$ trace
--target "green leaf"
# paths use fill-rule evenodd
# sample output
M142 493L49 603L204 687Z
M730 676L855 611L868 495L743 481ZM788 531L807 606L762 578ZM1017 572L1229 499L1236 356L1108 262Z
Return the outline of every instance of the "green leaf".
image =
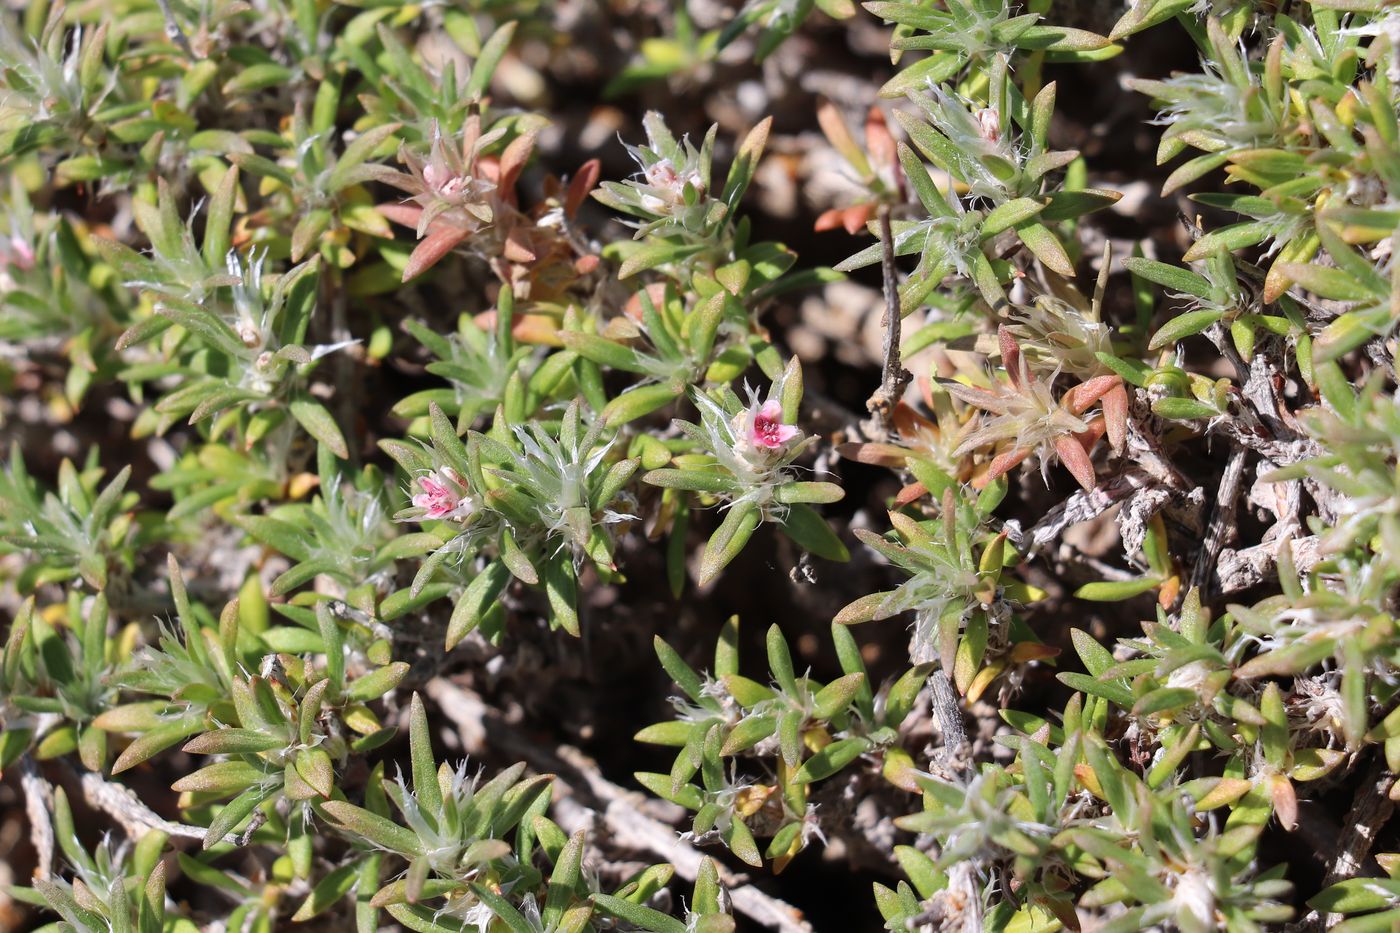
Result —
M688 933L686 924L671 916L616 896L599 893L591 896L591 900L599 910L608 915L624 921L650 933Z
M1018 225L1039 213L1045 207L1045 203L1032 198L1024 197L1004 202L993 209L983 218L980 229L982 238L987 239Z
M854 737L836 741L828 745L806 761L793 777L796 783L808 783L824 779L836 773L858 758L871 747L869 740L861 737Z
M804 504L795 504L790 506L780 528L794 542L816 556L836 562L844 562L850 559L849 551L826 522L815 510Z
M1212 297L1214 290L1210 282L1202 276L1185 268L1141 257L1128 257L1123 260L1123 265L1134 275L1179 293L1207 299Z
M350 862L330 871L316 885L310 894L292 917L292 922L301 922L312 918L331 908L347 895L354 886L360 866L357 862Z
M665 384L639 386L624 392L608 403L601 415L608 427L617 427L656 411L676 401L681 396L681 390L674 386Z
M495 560L486 565L457 600L450 618L446 634L446 650L450 650L479 625L511 579L511 573L503 561Z
M1189 420L1207 418L1212 418L1220 414L1214 407L1194 399L1168 397L1155 400L1152 404L1152 412L1161 417L1176 420Z
M393 689L401 682L410 670L410 663L399 661L380 667L353 680L344 691L344 698L352 702L366 703L380 698Z
M189 741L182 749L188 753L195 754L252 754L284 747L287 743L286 739L251 729L241 728L222 728L217 731L207 732Z
M696 470L668 469L651 470L642 476L642 482L664 488L672 488L698 492L723 493L731 491L735 482L728 476Z
M714 580L727 564L741 552L762 519L762 512L752 501L742 500L731 505L720 525L708 540L702 555L698 583L702 587Z
M1221 319L1224 315L1224 311L1208 310L1203 309L1184 313L1167 322L1154 334L1149 343L1149 350L1156 350L1191 336L1202 332Z
M502 25L494 32L483 46L480 53L472 64L471 75L465 89L465 99L470 100L477 100L485 95L491 78L496 68L511 44L517 25L513 20Z
M260 805L277 791L277 785L256 785L244 791L222 808L210 823L201 847L206 850L219 843Z
M1400 901L1400 881L1389 879L1359 877L1344 880L1325 889L1307 902L1308 906L1322 913L1357 913L1393 907Z
M781 503L787 504L808 503L827 504L842 500L845 491L838 484L827 482L792 482L777 487L774 491L774 499Z
M1128 599L1150 591L1160 585L1162 581L1154 577L1143 578L1121 581L1098 581L1085 584L1075 591L1075 597L1092 601L1114 602Z
M831 719L845 710L865 683L867 676L863 673L852 673L840 677L818 691L813 700L813 715L821 719ZM847 631L841 627L842 632Z
M200 769L178 780L171 785L172 789L179 792L192 791L222 795L242 791L248 787L258 783L267 777L268 772L243 760L231 760L216 763Z
M1312 263L1281 263L1280 268L1281 274L1303 288L1323 298L1340 301L1363 301L1377 297L1372 290L1341 269Z
M326 446L342 459L348 459L349 453L345 439L334 419L326 408L320 402L304 395L292 399L288 405L293 416L311 436Z
M731 729L720 750L720 754L727 757L737 755L771 736L776 732L778 724L777 717L770 715L760 715L745 718Z
M344 801L328 800L319 804L318 809L335 825L380 847L408 856L423 855L422 843L414 832L370 811Z

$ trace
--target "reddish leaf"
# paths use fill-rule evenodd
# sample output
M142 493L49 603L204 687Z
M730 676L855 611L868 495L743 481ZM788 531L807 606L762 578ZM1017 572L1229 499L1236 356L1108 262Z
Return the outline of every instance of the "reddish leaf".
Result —
M1129 398L1125 387L1121 382L1102 396L1102 407L1109 441L1115 453L1119 453L1123 450L1126 440L1127 422L1129 415Z
M916 482L902 488L895 498L894 501L897 507L902 508L913 503L928 494L928 489L922 482Z
M1008 472L1027 458L1031 454L1031 449L1016 448L997 455L993 460L987 473L981 480L982 487Z
M1091 459L1082 444L1073 436L1062 436L1055 441L1055 447L1062 463L1066 467L1085 490L1092 490L1095 485L1095 473Z
M842 211L842 221L845 231L852 236L861 232L866 226L875 209L874 205L869 203L852 206Z
M1012 333L1003 325L998 326L998 340L1003 366L1012 384L1018 390L1023 392L1026 387L1026 374L1023 370L1023 362L1019 345Z
M597 159L591 159L583 164L569 183L564 205L565 214L568 218L573 218L592 190L597 186L601 171L601 162Z
M914 437L918 434L937 430L936 424L919 413L907 403L900 401L896 405L891 414L891 419L896 431L901 437L908 438ZM921 380L921 389L927 392L927 380ZM926 403L931 408L933 407L931 398L926 398Z
M1121 377L1110 374L1095 377L1084 382L1070 390L1066 395L1064 401L1065 406L1072 414L1079 415L1114 388L1122 385Z
M498 184L504 198L510 203L515 204L515 185L534 148L538 135L538 130L533 130L518 137L507 146L501 157Z
M460 229L437 225L433 225L424 239L419 243L410 256L403 272L402 281L407 282L433 266L449 253L468 236L467 232Z
M420 218L423 212L422 208L414 205L398 203L379 204L376 209L392 222L416 230Z

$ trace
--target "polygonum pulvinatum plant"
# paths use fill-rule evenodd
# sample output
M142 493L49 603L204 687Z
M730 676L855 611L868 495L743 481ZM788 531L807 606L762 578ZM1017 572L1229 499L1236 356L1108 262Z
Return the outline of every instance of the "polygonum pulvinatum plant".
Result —
M595 197L600 201L635 218L636 238L641 239L652 233L662 234L681 233L703 240L726 215L723 203L713 197L711 189L711 160L717 126L710 129L698 150L686 136L678 141L669 130L661 113L649 112L643 121L648 143L640 146L627 145L627 150L639 168L639 177L622 182L604 182Z
M411 144L402 145L399 156L409 171L389 174L382 180L408 194L408 202L382 203L377 209L395 223L413 228L418 242L402 271L405 282L430 269L459 247L488 262L499 279L521 297L549 300L596 265L597 259L569 237L566 228L598 177L597 161L583 164L559 197L550 197L529 209L522 208L516 187L536 145L538 130L510 133L511 127L498 123L486 126L480 114L473 114L466 119L459 141L446 135L435 122L426 156Z
M1086 418L1084 413L1113 390L1123 388L1120 376L1106 373L1076 384L1057 399L1050 381L1034 374L1011 331L1004 325L997 332L1007 382L994 382L991 388L972 387L950 380L943 383L951 394L991 415L961 443L957 455L990 448L994 454L986 472L974 482L980 486L1002 476L1033 454L1039 458L1043 475L1056 456L1086 491L1095 485L1095 470L1089 454L1108 426L1102 414Z
M577 634L578 571L587 562L606 580L614 571L615 527L634 519L627 484L641 461L616 455L602 418L586 418L582 402L574 400L551 431L536 423L517 425L488 434L472 431L464 444L441 408L430 405L432 446L424 448L395 441L382 442L385 450L401 464L411 479L409 507L396 513L396 520L433 524L440 543L416 575L412 591L419 593L445 560L482 558L482 569L458 598L447 636L449 648L480 624L489 612L499 619L498 597L512 579L545 591L553 624Z
M674 425L690 440L692 449L673 458L674 467L649 471L642 479L652 485L695 493L701 504L719 504L726 514L707 544L702 559L699 583L704 586L738 554L761 523L774 520L796 543L826 559L846 560L846 550L810 505L838 501L843 491L833 483L801 480L796 460L817 441L793 423L802 395L801 369L795 357L763 398L750 388L747 406L727 387L713 395L696 392L692 397L701 414L700 424L677 420Z

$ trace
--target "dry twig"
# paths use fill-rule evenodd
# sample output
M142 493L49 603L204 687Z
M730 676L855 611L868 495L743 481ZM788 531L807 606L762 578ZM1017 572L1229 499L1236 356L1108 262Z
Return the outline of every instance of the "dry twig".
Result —
M1206 595L1216 574L1217 564L1227 536L1235 530L1235 519L1240 488L1248 450L1236 444L1232 449L1223 474L1210 518L1204 543L1193 569L1190 586Z
M81 784L85 799L89 805L110 815L131 839L137 839L148 830L154 829L173 837L193 839L203 842L206 835L205 828L166 820L144 804L134 791L124 785L106 780L99 773L87 771L81 775ZM241 843L240 837L229 833L223 841L236 845Z
M903 367L901 359L901 339L902 319L889 205L882 205L878 211L882 249L881 263L885 306L883 318L884 336L882 378L881 384L867 402L867 407L872 416L873 435L886 440L891 434L891 414L912 378L911 373Z
M943 769L953 773L961 772L972 766L972 760L967 754L968 740L960 699L952 684L950 672L940 671L932 672L928 680L932 711L943 741L942 755L938 763Z
M560 796L557 809L561 825L569 833L600 820L609 841L621 849L662 859L673 865L680 876L692 881L697 877L703 853L680 839L674 828L645 812L642 797L606 779L592 761L579 750L563 744L552 751L523 737L518 730L504 721L499 712L486 706L477 695L438 677L427 684L425 690L457 730L469 754L488 745L527 762L535 771L556 774L555 784ZM811 933L812 928L797 909L749 884L736 884L737 879L721 866L721 877L729 887L734 908L760 925L785 933Z
M20 783L25 800L25 812L29 823L31 844L36 852L36 865L34 874L35 880L48 880L51 876L55 844L54 832L50 816L53 803L53 791L51 785L44 779L31 759L26 756L20 762Z
M157 0L165 23L165 31L168 38L173 42L187 55L191 58L197 58L188 38L178 22L168 0Z
M1396 807L1389 794L1397 778L1386 766L1383 758L1378 756L1372 763L1364 783L1345 819L1341 834L1331 855L1328 873L1322 884L1323 889L1358 875L1375 842L1378 831L1389 821ZM1319 915L1317 911L1311 911L1297 926L1297 931L1321 930L1330 928L1341 921L1342 916L1338 914Z

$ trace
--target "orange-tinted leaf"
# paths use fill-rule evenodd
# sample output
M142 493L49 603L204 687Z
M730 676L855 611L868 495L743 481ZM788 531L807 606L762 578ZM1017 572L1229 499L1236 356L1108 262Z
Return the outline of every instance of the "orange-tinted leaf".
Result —
M1270 780L1270 793L1275 813L1279 819L1281 825L1287 830L1293 830L1297 824L1298 808L1296 794L1291 781L1282 775L1277 775Z
M909 505L928 494L929 490L922 482L916 482L902 488L895 498L894 501L897 507L902 508Z
M534 148L538 135L538 130L533 130L514 139L506 148L501 157L498 184L504 198L511 203L515 203L515 185Z
M905 448L893 444L876 442L867 443L844 443L837 446L837 453L843 458L861 463L890 468L903 468L910 452Z
M1085 490L1093 490L1095 483L1095 474L1091 459L1079 441L1074 436L1062 436L1055 441L1055 447L1062 463L1066 467Z
M982 480L982 485L992 481L1008 472L1027 458L1031 452L1028 448L1016 448L999 454L994 458L986 475Z
M520 230L511 230L504 241L502 255L509 261L515 263L527 263L535 261L537 257L524 240Z
M1026 386L1024 376L1020 347L1013 334L1003 325L999 325L998 330L998 341L1004 369L1007 373L1013 386L1018 390L1024 390Z
M888 127L883 111L877 106L872 106L867 114L865 129L867 148L873 160L881 166L894 167L898 171L898 159L896 142Z
M1103 395L1102 404L1108 439L1114 452L1119 453L1123 450L1126 440L1127 422L1129 414L1129 400L1126 388L1120 380L1119 384Z
M467 232L460 229L434 225L423 240L421 240L410 256L403 272L402 281L407 282L433 266L449 253L468 236Z
M833 149L855 168L862 170L862 164L866 161L863 153L850 131L838 108L829 101L823 100L819 105L817 111L817 119L820 127Z
M568 187L564 204L565 215L571 219L576 215L579 208L591 192L597 186L601 171L601 162L597 159L591 159L583 164L570 181Z
M813 228L815 232L825 232L836 229L842 225L843 209L837 208L832 208L822 213L816 220Z
M629 298L624 307L624 315L640 323L643 318L642 292L636 292ZM660 309L665 300L666 282L655 282L647 285L644 290L655 309Z
M1092 378L1069 390L1064 399L1065 407L1075 415L1081 414L1115 387L1122 388L1122 378L1115 374L1107 374ZM1126 405L1126 394L1123 399Z

